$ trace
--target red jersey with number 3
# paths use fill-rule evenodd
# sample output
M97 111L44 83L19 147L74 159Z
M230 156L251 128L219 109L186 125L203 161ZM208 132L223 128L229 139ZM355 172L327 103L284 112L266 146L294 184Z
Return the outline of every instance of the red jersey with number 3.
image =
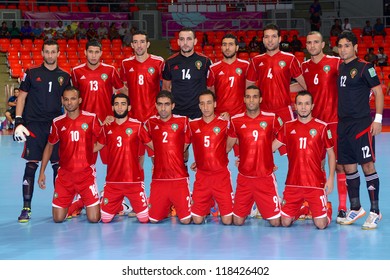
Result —
M247 70L249 66L249 62L241 59L236 59L231 65L223 61L220 61L210 66L209 73L207 80L207 86L210 87L214 86L214 90L216 95L216 101L217 105L215 109L216 113L220 114L227 111L232 116L245 111L244 97L245 93L246 78Z
M111 99L115 89L121 89L124 85L116 69L112 66L101 62L98 67L93 70L88 67L86 63L85 63L73 68L72 73L72 84L80 90L82 101L80 105L80 109L95 113L101 122L103 122L107 116L111 116L113 115Z
M307 87L307 89L313 96L314 107L312 113L314 117L331 124L338 121L337 113L338 99L338 87L337 83L339 66L341 62L339 57L325 55L318 63L314 63L311 59L302 63L302 71Z
M191 142L193 146L194 156L197 168L203 171L218 171L226 168L228 164L228 157L226 151L227 137L227 133L229 126L229 121L224 120L220 117L215 117L210 123L206 123L202 118L191 120L189 123L191 135Z
M324 122L314 118L312 120L305 124L297 120L293 120L285 123L283 128L277 136L278 141L286 145L288 157L288 172L286 182L286 186L301 187L307 187L324 188L325 181L321 163L324 157L324 152L328 149L333 147L332 135L325 122Z
M154 166L152 179L164 180L165 179L176 179L185 178L189 176L184 163L184 150L185 144L190 144L190 134L187 117L178 115L172 115L170 119L166 121L161 120L159 116L153 116L144 124L148 132L148 138L147 143L153 140L154 154Z
M153 55L150 55L144 62L140 62L133 56L122 61L121 73L121 79L126 82L129 89L129 93L130 103L132 107L129 113L131 117L144 122L152 116L157 114L157 110L155 106L156 97L160 90L160 82L162 78L162 72L164 61L162 57Z
M90 166L95 164L95 156L93 152L95 141L100 134L101 128L95 114L84 111L80 111L80 115L75 119L71 119L65 114L54 119L51 128L51 132L48 141L51 144L55 144L59 141L59 163L61 168L68 171L75 171L90 170Z
M103 132L97 141L106 146L109 157L108 156L107 169L106 182L125 182L123 183L140 182L143 178L143 170L139 162L139 148L140 142L145 143L148 139L147 133L141 122L137 120L129 118L128 120L121 124L119 124L115 121L103 127Z
M302 71L299 63L296 57L292 54L280 51L272 56L265 54L258 55L252 58L247 75L247 80L253 82L257 82L256 85L260 88L262 96L262 110L273 112L281 108L291 105L290 88L291 79L298 77L302 74Z
M257 117L253 118L249 117L246 113L239 114L231 118L231 125L229 131L229 136L238 139L239 149L239 164L238 169L241 174L245 176L256 177L266 177L273 173L274 163L272 148L272 143L283 124L282 120L277 116L275 114L261 111Z

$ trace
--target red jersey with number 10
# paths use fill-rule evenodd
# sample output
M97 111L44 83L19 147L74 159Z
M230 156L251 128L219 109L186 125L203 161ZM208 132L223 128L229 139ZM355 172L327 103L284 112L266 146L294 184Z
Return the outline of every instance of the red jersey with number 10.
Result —
M90 166L95 164L95 155L93 151L95 140L100 136L101 128L95 114L84 111L80 111L80 115L75 119L71 119L65 114L54 119L52 125L48 141L51 145L59 142L59 166L67 171L82 171L90 168Z
M146 130L147 128L149 138L146 143L153 141L154 153L154 166L152 179L167 180L186 178L189 176L184 163L184 150L185 144L190 144L190 134L188 126L188 121L187 117L178 115L172 115L170 119L166 121L161 120L159 116L152 116L145 124Z
M228 157L226 152L227 136L227 131L229 127L229 121L224 120L220 117L215 117L210 123L206 123L202 118L191 120L189 123L191 135L191 141L193 145L194 156L197 168L203 171L218 171L226 168L228 164Z
M239 155L240 159L238 169L242 175L252 177L266 177L273 173L274 163L272 148L272 143L283 124L281 119L273 113L270 113L261 111L257 117L253 118L249 117L246 113L239 114L231 118L231 126L229 130L229 137L238 138L239 148Z

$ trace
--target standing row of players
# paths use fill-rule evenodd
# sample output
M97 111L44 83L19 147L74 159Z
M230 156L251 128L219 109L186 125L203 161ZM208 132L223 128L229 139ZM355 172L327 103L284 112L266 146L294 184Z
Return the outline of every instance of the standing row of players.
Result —
M161 76L163 80L163 89L172 92L175 102L173 113L187 116L194 119L202 116L198 98L200 93L208 87L216 93L217 102L216 113L224 117L245 111L243 97L246 96L245 89L252 84L258 85L262 100L262 110L279 116L286 123L293 119L290 95L290 88L308 89L314 96L314 108L313 115L328 123L337 123L337 104L340 119L347 129L342 128L342 133L350 132L350 125L355 130L338 141L343 143L337 146L356 150L344 152L338 152L339 160L347 174L348 189L352 208L346 215L346 192L341 192L339 209L338 222L342 224L349 224L354 222L365 214L359 199L359 177L356 163L362 164L366 178L371 201L370 215L365 223L365 228L375 228L380 218L378 203L379 181L373 162L374 156L372 137L380 132L383 107L383 95L380 89L379 82L371 65L358 61L354 52L357 47L357 39L350 33L344 33L339 37L340 55L344 63L337 58L325 56L322 51L324 44L321 34L315 31L308 35L307 48L312 58L301 67L294 56L279 51L280 36L278 27L274 25L265 26L263 41L267 49L267 53L254 58L250 63L236 58L237 40L233 35L226 35L222 42L223 60L212 65L208 58L193 51L196 40L193 30L187 28L180 31L178 41L181 51L170 58L164 63L163 59L147 53L149 44L146 34L135 34L132 44L136 55L123 61L121 71L123 80L127 82L132 109L129 115L143 122L155 114L155 94L160 91L159 87ZM54 84L58 98L71 77L57 68L58 47L48 44L43 47L44 64L40 67L28 70L21 86L23 97L18 100L15 136L23 141L30 130L34 133L28 137L24 156L28 160L23 181L24 207L18 221L29 221L32 195L35 173L45 145L52 119L60 113L52 108L60 109L61 103L56 100L55 105L48 103L49 98L38 96L34 89L35 84L47 86L39 92L50 92ZM111 113L110 100L113 87L126 93L127 89L116 76L115 72L99 72L104 67L112 67L99 62L101 47L88 45L86 53L88 63L75 68L72 75L73 84L80 90L82 99L81 108L96 113L101 122ZM376 106L377 116L371 125L368 99L371 88L376 95ZM35 133L33 125L44 127L38 121L46 123L45 137L32 137ZM50 76L35 73L49 70L57 75L43 84L42 79ZM107 101L103 102L103 87L110 82ZM366 127L354 127L363 117L370 125ZM33 91L36 102L32 103L25 97ZM342 175L338 175L338 190L346 189L342 187ZM348 68L351 72L342 76L343 68ZM290 86L291 78L295 79L299 84ZM350 62L359 63L350 70ZM42 120L33 114L48 116ZM282 213L284 217L294 218L296 216ZM28 130L23 124L23 118L27 120ZM352 141L357 134L360 142ZM337 91L342 98L337 102ZM53 171L57 169L58 164L53 164ZM306 189L299 185L293 188ZM138 111L140 115L131 115ZM251 183L243 182L247 187ZM352 95L359 91L359 96ZM51 162L58 162L58 157ZM240 163L243 158L240 152ZM337 134L329 132L329 136ZM314 220L321 217L315 215ZM259 189L262 185L255 184ZM303 199L310 200L303 195ZM342 162L340 155L344 156Z

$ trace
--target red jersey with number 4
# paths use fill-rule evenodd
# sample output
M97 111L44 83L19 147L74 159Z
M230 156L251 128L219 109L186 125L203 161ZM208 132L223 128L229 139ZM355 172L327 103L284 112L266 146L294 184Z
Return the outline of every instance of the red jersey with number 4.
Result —
M314 63L311 59L302 63L302 71L307 87L307 89L313 96L314 107L312 113L314 117L331 124L338 121L337 113L338 99L338 88L337 83L339 66L341 62L339 57L325 55L318 63Z
M124 85L116 69L112 66L101 62L98 67L93 70L88 67L86 63L85 63L73 68L72 73L72 84L80 90L82 101L80 105L80 109L95 113L102 123L108 115L112 116L113 115L111 99L115 89L121 89Z
M239 163L238 170L242 175L252 177L265 177L273 173L274 165L272 147L272 143L281 127L283 124L282 120L277 116L275 114L261 111L257 117L253 118L249 117L246 113L239 114L231 118L231 125L229 131L229 136L238 139L239 147Z
M292 54L280 51L272 56L267 54L263 54L253 57L248 70L247 79L248 81L255 82L261 91L262 97L262 108L263 110L272 112L285 107L291 105L290 87L291 79L298 77L302 74L302 71L300 65L296 57Z
M130 103L132 107L129 113L131 117L144 122L152 116L157 114L157 110L155 106L156 97L160 90L160 82L162 78L162 73L164 62L163 58L159 56L151 55L143 62L137 61L135 56L123 60L121 70L121 79L126 82L129 89L129 93Z
M140 142L145 143L148 139L147 133L141 122L137 120L129 118L129 119L120 125L115 121L106 126L103 127L103 132L97 141L106 146L109 157L108 156L107 169L106 182L120 182L127 183L143 181L143 170L139 162L139 150Z
M236 59L231 65L223 61L220 61L210 66L209 73L207 80L207 86L210 87L214 86L214 90L216 95L216 101L217 105L215 111L219 114L227 111L232 116L245 111L244 97L245 93L246 78L247 70L249 66L249 62L241 59Z
M215 117L210 123L206 123L202 118L191 120L189 123L191 135L191 142L193 146L194 156L197 168L203 171L218 171L226 168L228 164L228 157L226 151L227 137L227 133L229 126L229 121L224 120L220 117Z
M61 168L68 171L82 171L90 168L90 166L95 164L95 156L93 152L95 141L100 134L101 128L95 114L84 111L80 111L80 115L75 120L71 119L65 114L54 119L52 125L48 141L51 144L55 144L59 141L59 163Z
M158 179L162 180L167 179L176 179L185 178L189 176L184 163L184 150L185 144L190 144L190 132L188 126L188 121L187 117L178 115L174 115L167 121L161 120L159 116L152 116L145 124L146 130L147 128L149 138L147 142L153 141L154 153L154 166L152 179Z
M286 145L288 157L288 172L286 182L286 186L301 187L307 187L324 188L324 175L321 164L324 157L324 152L328 149L333 147L332 135L325 122L324 122L314 118L312 120L305 124L297 120L293 120L285 123L283 128L277 136L277 140Z

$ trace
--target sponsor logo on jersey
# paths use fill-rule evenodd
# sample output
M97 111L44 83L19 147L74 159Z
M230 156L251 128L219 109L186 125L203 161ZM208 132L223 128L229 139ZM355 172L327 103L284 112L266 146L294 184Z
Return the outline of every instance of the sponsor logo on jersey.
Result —
M259 66L263 66L264 64L262 61L259 65Z
M108 79L108 75L104 73L101 75L102 80L104 81Z
M40 77L37 77L36 80L37 82L41 82L42 81Z
M331 130L327 130L327 133L328 139L332 139L332 135Z
M176 64L173 68L173 70L179 70L178 64L177 66Z
M198 60L198 61L195 62L195 66L199 71L202 66L202 62Z
M296 132L294 128L290 133L291 134L296 134Z
M235 72L240 76L243 72L241 68L236 68Z
M309 71L308 67L307 69L306 67L305 73L308 73Z
M259 125L260 125L260 127L264 130L267 126L268 125L267 122L263 121L261 121Z
M175 132L178 128L179 127L178 124L175 123L171 125L172 130Z
M109 130L107 134L112 134L113 133L111 129L110 132Z
M149 67L148 70L149 75L150 74L154 74L155 73L155 69L153 67Z
M83 75L80 79L80 80L85 79L87 78Z
M310 129L309 133L312 137L316 136L317 132L317 130L315 129Z
M130 72L134 72L135 70L134 71L133 67L128 71Z
M85 132L88 128L88 124L87 123L83 123L81 126L81 127Z
M226 74L222 71L219 72L220 77L221 75L225 75Z
M376 72L374 68L372 67L368 69L370 76L371 77L375 77L376 76Z
M282 126L283 125L283 121L279 116L277 119L280 125Z
M218 135L221 131L222 130L218 127L214 127L213 130L214 133Z
M246 125L244 124L240 127L242 128L246 128Z
M282 60L280 61L278 62L280 63L278 63L281 68L284 68L286 66L286 62Z
M159 126L157 124L154 128L154 130L159 130Z
M325 65L323 68L323 71L327 73L330 71L331 67L329 65Z
M350 75L352 79L357 75L358 71L356 68L353 68L352 70L351 68Z
M64 125L61 129L61 131L65 131L66 129L66 127Z
M127 128L125 132L129 137L133 132L134 131L130 128Z
M58 81L61 87L64 83L64 77L60 76L59 78L58 76Z
M194 132L197 133L201 133L201 130L199 128Z

